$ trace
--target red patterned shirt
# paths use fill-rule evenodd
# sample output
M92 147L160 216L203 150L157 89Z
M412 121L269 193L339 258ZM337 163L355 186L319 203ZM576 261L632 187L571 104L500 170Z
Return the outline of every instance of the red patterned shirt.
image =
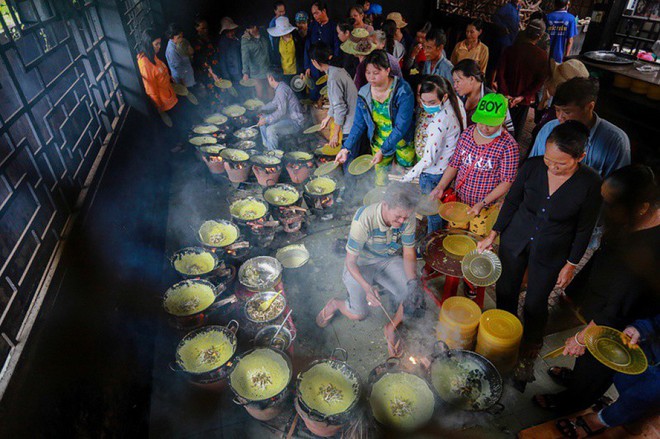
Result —
M453 156L448 165L459 170L454 184L461 186L457 189L458 198L463 202L471 206L481 201L502 182L513 182L516 175L519 158L519 148L517 143L507 131L503 130L501 135L488 144L478 145L474 139L474 131L477 125L471 125L460 136Z

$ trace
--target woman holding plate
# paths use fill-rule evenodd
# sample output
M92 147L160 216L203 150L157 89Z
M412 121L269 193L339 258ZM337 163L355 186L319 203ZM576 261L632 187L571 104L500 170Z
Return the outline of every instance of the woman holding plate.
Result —
M386 51L376 50L367 56L365 60L368 84L362 87L358 94L356 116L350 133L335 160L342 165L349 158L354 159L357 155L361 136L366 132L371 142L374 157L372 163L376 165L376 185L383 186L387 184L389 170L394 160L401 166L408 167L413 165L415 158L415 150L413 144L414 125L413 120L415 98L411 88L405 80L391 76L391 70Z
M603 203L602 217L605 229L601 245L592 258L571 283L567 292L581 307L582 315L593 325L609 326L620 331L637 319L649 318L660 312L660 279L657 274L660 263L660 192L655 175L649 167L641 165L630 165L616 171L606 179L601 188ZM536 395L534 401L541 407L567 413L582 410L594 404L611 385L614 371L603 365L584 348L584 330L566 339L564 354L577 357L574 368L552 367L547 372L558 383L568 388L559 394Z
M506 118L508 101L504 96L497 94L488 94L481 99L471 119L476 124L465 129L459 138L453 155L439 183L431 193L432 197L441 199L455 178L454 190L459 200L471 207L467 212L468 222L460 223L450 222L450 228L468 229L475 234L483 236L488 232L488 219L498 212L498 202L508 191L515 178L519 157L518 145L513 138L503 127Z
M331 48L326 44L322 42L312 44L310 52L310 57L314 67L328 76L327 84L328 90L328 98L330 106L327 117L323 119L321 126L323 130L333 118L329 143L330 147L335 147L341 144L344 133L350 132L353 124L357 102L357 89L352 79L344 68L335 66Z
M589 130L580 122L568 121L552 131L547 143L545 156L529 159L523 164L505 200L493 229L487 237L478 243L479 252L488 248L501 233L499 256L502 262L502 274L496 286L497 308L517 315L521 287L526 270L528 274L527 290L523 311L524 329L519 364L515 372L517 380L521 383L533 381L533 363L542 345L544 331L548 318L548 297L555 287L565 288L572 280L577 266L587 248L601 205L600 178L594 170L580 163L584 159Z

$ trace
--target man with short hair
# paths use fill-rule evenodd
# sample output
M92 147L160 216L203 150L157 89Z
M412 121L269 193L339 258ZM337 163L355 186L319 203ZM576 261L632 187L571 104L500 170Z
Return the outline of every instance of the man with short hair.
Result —
M408 183L396 182L390 184L386 190L383 201L359 208L353 218L346 246L346 259L342 278L348 292L347 300L332 298L316 317L318 327L326 327L338 311L351 320L362 320L367 317L369 307L379 307L381 303L376 283L387 290L393 295L397 310L393 318L394 324L388 323L384 329L390 355L398 357L401 353L401 347L395 333L396 326L402 321L404 313L411 316L423 305L423 295L417 277L417 260L415 246L415 232L416 226L415 209L419 199L416 187Z
M550 37L550 57L558 63L562 63L563 59L570 54L573 43L573 39L577 34L577 28L576 17L567 11L569 0L555 0L555 10L547 15L548 29L548 33Z
M265 114L260 117L257 125L259 126L264 146L269 150L274 150L278 149L280 138L287 135L292 135L298 133L301 129L304 123L304 117L301 106L292 89L283 80L283 74L279 71L269 71L267 74L267 79L269 86L275 90L275 95L272 101L261 108L261 111Z
M305 71L305 75L312 78L314 82L321 76L320 72L312 65L309 53L312 44L319 42L323 42L331 47L333 52L333 56L337 57L339 54L340 43L336 27L336 23L330 20L328 16L327 4L321 1L317 1L312 4L311 11L314 20L309 24L308 36L305 43L304 65ZM320 88L315 86L311 89L310 98L314 101L318 100Z
M519 143L523 134L530 106L535 102L537 94L543 85L547 75L548 58L547 53L536 45L545 31L545 23L541 20L531 20L522 34L513 45L505 49L496 73L498 88L498 92L506 96L509 101L509 109L514 126L515 138Z
M281 17L286 15L286 8L284 2L280 0L278 0L273 3L273 11L274 15L272 19L270 20L268 28L272 28L276 26L276 22L277 18ZM278 42L279 37L268 36L270 40L272 52L277 52L277 47L276 43Z
M568 120L576 120L581 122L591 130L585 156L583 163L593 168L604 178L608 177L613 171L631 163L630 140L623 130L611 123L599 117L594 111L599 89L599 85L597 79L576 77L560 85L557 89L553 102L557 115L557 119L547 123L539 132L529 157L544 155L547 138L556 126Z
M453 64L445 57L444 47L446 43L446 34L440 29L431 29L427 34L425 39L424 50L426 57L422 73L425 75L436 75L444 77L452 83L452 74Z

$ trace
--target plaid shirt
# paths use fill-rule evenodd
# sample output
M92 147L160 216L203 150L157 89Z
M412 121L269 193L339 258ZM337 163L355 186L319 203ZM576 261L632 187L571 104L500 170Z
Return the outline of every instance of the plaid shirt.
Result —
M519 159L519 150L518 145L511 135L504 129L501 135L488 144L478 145L474 140L474 132L476 124L467 128L460 136L453 156L450 161L449 166L458 169L456 184L463 182L457 191L458 196L461 201L471 206L481 201L502 182L514 182ZM472 167L474 159L478 159L477 163Z

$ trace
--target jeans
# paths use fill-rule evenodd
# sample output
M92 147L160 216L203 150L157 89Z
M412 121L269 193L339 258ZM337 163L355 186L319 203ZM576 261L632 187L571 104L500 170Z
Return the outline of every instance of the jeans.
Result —
M437 186L441 179L443 175L441 174L437 175L433 174L421 173L419 180L420 187L422 194L428 194ZM428 234L440 229L443 227L443 219L438 215L432 215L427 217L428 225Z
M265 125L260 127L260 130L264 147L268 150L274 150L278 149L279 139L284 136L297 133L300 129L299 125L291 119L283 119L270 125Z
M643 373L639 375L627 375L619 373L614 376L614 383L620 395L618 399L612 404L602 410L599 414L600 418L606 425L611 427L628 424L643 418L657 413L660 406L660 365L650 365L648 369Z

